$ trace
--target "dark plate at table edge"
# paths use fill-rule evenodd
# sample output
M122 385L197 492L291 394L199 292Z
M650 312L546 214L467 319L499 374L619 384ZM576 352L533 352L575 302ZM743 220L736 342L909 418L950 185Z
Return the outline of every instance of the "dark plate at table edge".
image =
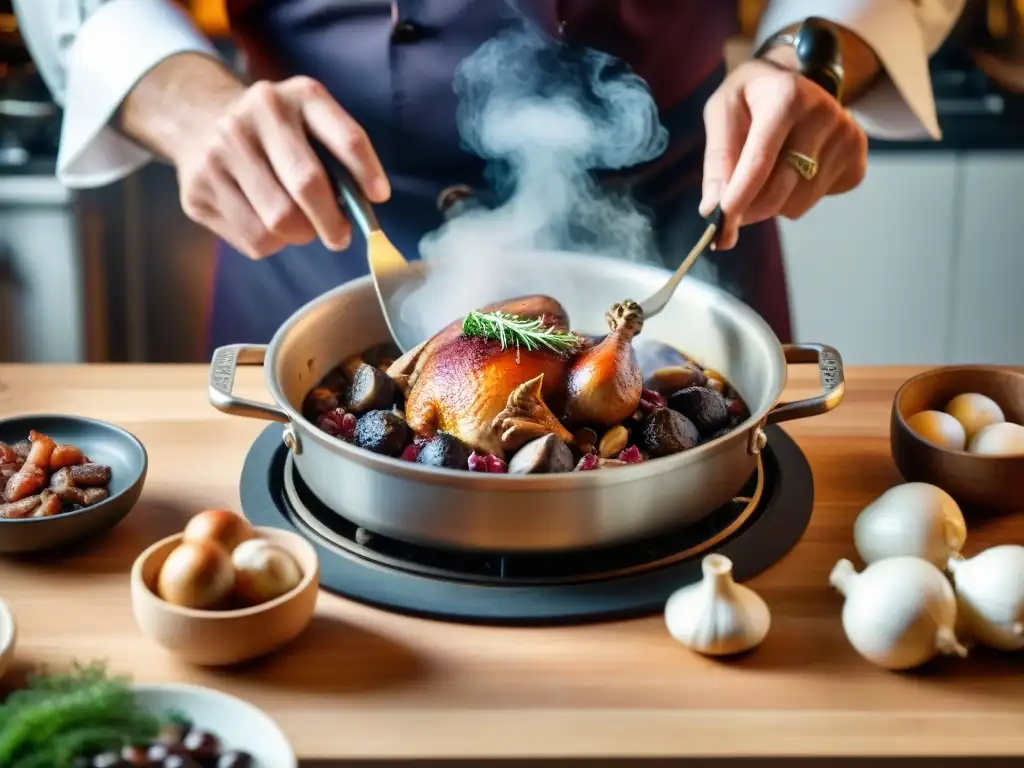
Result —
M98 504L78 510L41 518L0 519L0 527L21 524L25 532L33 529L24 527L35 524L38 531L51 531L57 527L73 527L78 535L84 539L111 528L127 516L139 500L148 472L149 459L147 450L139 438L124 428L106 421L85 416L48 413L24 413L0 418L0 436L14 424L23 423L27 428L22 439L27 438L29 430L33 429L42 433L61 431L82 434L106 433L108 441L119 440L133 447L141 461L133 464L134 477L124 489ZM29 554L67 547L75 543L75 539L56 537L53 542L39 546L7 548L0 532L0 554ZM91 526L85 522L86 517L95 522ZM90 457L102 463L102 457Z

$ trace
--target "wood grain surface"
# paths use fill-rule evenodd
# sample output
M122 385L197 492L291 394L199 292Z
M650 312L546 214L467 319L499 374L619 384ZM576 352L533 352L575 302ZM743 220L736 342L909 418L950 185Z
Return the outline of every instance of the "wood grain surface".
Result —
M238 477L248 448L266 423L221 415L207 404L205 367L0 367L0 416L36 412L81 414L114 422L134 432L150 450L150 473L143 499L130 516L101 541L64 558L0 561L0 593L19 620L19 665L103 658L141 682L189 681L229 691L262 707L282 725L302 758L617 757L768 755L1024 755L1024 654L1008 655L978 650L965 661L943 660L917 673L891 674L861 661L842 635L839 598L826 581L837 558L855 556L850 531L857 512L899 479L889 456L888 419L893 393L916 369L849 369L846 400L835 413L786 426L808 455L816 478L814 521L794 552L752 583L773 609L773 627L764 645L747 657L723 663L693 655L669 639L660 616L618 623L551 629L473 627L406 618L321 593L313 626L292 645L270 658L228 671L199 671L176 660L142 636L131 615L127 577L134 557L151 542L180 529L188 516L206 507L238 507ZM968 554L998 543L1024 543L1024 513L969 521ZM788 396L806 396L817 389L816 371L794 367ZM240 370L236 392L265 399L261 370Z

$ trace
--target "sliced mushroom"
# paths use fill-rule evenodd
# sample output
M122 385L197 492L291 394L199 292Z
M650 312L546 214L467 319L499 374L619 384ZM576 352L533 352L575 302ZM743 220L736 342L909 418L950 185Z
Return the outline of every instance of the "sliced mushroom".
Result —
M661 368L649 376L645 383L645 388L663 396L667 396L677 391L695 386L704 386L707 379L703 372L695 366L691 365L678 366Z
M548 434L528 442L517 451L508 464L508 473L513 474L536 474L566 472L572 471L574 464L574 459L571 449L554 434Z
M699 441L700 437L698 429L691 421L681 414L669 408L659 408L651 413L644 422L641 432L641 447L653 457L660 457L678 453L693 448Z
M709 388L697 386L692 386L674 393L668 399L669 407L687 417L698 429L702 435L711 434L726 426L729 422L730 416L727 401L719 392Z

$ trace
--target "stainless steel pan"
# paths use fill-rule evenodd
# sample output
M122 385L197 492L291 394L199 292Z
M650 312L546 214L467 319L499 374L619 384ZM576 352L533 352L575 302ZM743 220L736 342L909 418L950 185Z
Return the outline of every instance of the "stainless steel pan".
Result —
M214 353L209 382L209 401L222 412L285 423L284 440L305 483L331 509L370 531L412 542L448 548L499 551L551 551L609 545L658 533L666 528L695 523L734 497L756 467L756 455L765 445L764 425L821 414L838 406L845 392L841 359L836 349L820 344L782 345L766 323L750 307L717 288L694 278L684 280L663 312L644 325L642 336L668 343L725 375L743 397L753 415L729 436L691 451L627 467L586 472L528 476L488 475L432 468L372 454L324 434L301 415L303 397L330 369L349 356L390 339L369 277L337 287L298 310L277 332L268 346L238 345L220 348ZM601 329L603 312L615 301L649 295L666 281L669 271L613 259L566 253L537 253L521 260L523 273L537 276L530 289L559 298L567 308L574 328L585 331ZM790 364L816 364L820 369L823 393L805 401L780 403ZM273 404L254 402L231 394L236 365L262 364ZM544 269L529 269L534 258Z

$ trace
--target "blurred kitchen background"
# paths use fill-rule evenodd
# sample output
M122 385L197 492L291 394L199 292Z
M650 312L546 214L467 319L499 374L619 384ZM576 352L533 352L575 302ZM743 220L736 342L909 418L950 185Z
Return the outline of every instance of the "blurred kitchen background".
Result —
M940 143L872 144L867 179L854 193L825 201L799 222L782 222L798 341L823 341L840 348L848 364L938 364L960 362L1024 364L1024 157L1024 0L968 0L968 8L952 38L931 64L944 140ZM214 253L214 239L180 213L175 177L169 168L157 165L103 190L71 193L53 178L60 117L21 42L9 0L0 0L0 362L204 361L205 318ZM222 0L193 0L188 4L201 26L231 51ZM737 12L746 36L754 30L765 0L738 0ZM747 54L743 38L728 47L730 58Z

